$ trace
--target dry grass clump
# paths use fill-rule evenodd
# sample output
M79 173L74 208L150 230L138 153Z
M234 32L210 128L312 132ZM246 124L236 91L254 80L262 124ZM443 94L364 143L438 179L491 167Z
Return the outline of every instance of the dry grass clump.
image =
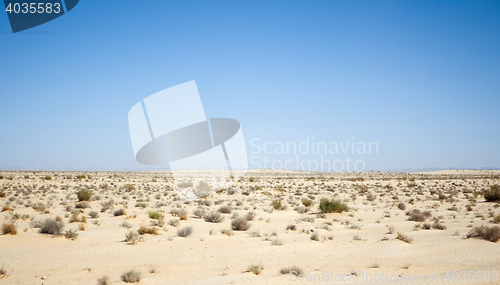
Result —
M13 235L17 235L17 228L14 222L6 223L4 222L2 226L2 232L4 235L8 234Z
M202 217L206 214L206 210L201 208L199 208L195 210L194 209L193 214L194 216L199 219L204 218Z
M142 237L140 237L138 232L130 230L127 234L126 232L125 241L133 245L137 243L139 241L141 241Z
M402 234L399 232L398 231L396 239L400 240L406 243L411 243L413 240L413 238L407 236Z
M347 206L339 201L334 199L330 200L329 200L325 198L320 199L320 203L319 207L322 213L340 213L346 210Z
M248 230L251 226L245 218L237 218L232 221L231 224L232 229L238 231L244 231Z
M192 226L187 226L181 229L177 230L177 235L180 237L187 237L192 234L193 230Z
M282 203L280 199L276 199L271 202L271 206L276 210L282 210L283 208L283 207Z
M40 233L56 235L61 235L64 228L64 222L60 218L53 219L55 218L48 218L41 223L40 232Z
M127 283L136 283L140 281L142 277L140 272L136 270L129 270L131 271L124 272L121 276L121 280Z
M89 201L92 196L92 192L88 190L82 189L83 190L79 190L76 194L79 201Z
M126 215L126 210L122 208L115 210L113 213L114 216L117 216Z
M146 234L159 235L158 231L155 226L149 227L141 226L138 231L139 234L142 235Z
M263 266L259 265L250 265L247 270L248 272L252 272L253 274L257 275L261 274L262 270L264 269Z
M426 216L419 210L418 209L414 209L410 212L405 213L409 216L408 220L411 221L419 222L423 222L426 220Z
M203 217L206 222L217 223L221 223L224 219L224 218L219 212L213 211L208 213Z
M289 274L297 276L302 275L304 272L300 267L296 266L291 266L289 267L285 267L280 270L280 274L286 275L284 274Z
M493 185L488 189L483 191L483 195L487 202L492 202L500 200L500 185L496 184L494 185Z
M474 227L467 235L467 238L471 238L476 237L493 242L497 242L500 238L500 227L498 226L490 226L492 227L486 226L482 226L478 227Z

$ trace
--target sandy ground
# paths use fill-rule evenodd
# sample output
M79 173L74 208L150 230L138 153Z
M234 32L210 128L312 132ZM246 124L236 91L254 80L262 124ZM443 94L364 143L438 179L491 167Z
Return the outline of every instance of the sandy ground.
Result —
M98 278L109 275L109 284L124 284L120 276L127 270L137 270L142 274L141 284L500 284L491 280L500 272L500 242L465 237L473 227L484 225L493 226L500 211L498 202L485 202L480 191L500 182L500 171L455 170L409 174L399 173L312 173L260 170L249 171L238 183L224 191L187 203L179 202L171 174L163 172L0 172L0 189L5 195L0 201L0 223L15 223L18 235L0 234L0 264L5 272L0 278L0 284L97 284ZM144 234L136 245L125 241L126 234L155 222L147 215L152 210L164 215L164 224L156 227L158 235ZM41 234L36 222L59 216L65 225L62 235ZM350 209L342 213L320 214L319 205L320 198L341 199ZM192 213L197 209L215 211L227 205L231 210L220 223L210 223ZM222 230L230 231L232 220L246 216L249 211L255 214L248 230L222 234ZM414 209L430 212L425 222L410 221L408 214ZM87 188L93 194L86 208L78 201L76 191ZM280 274L281 268L296 266L304 271L301 279L289 274ZM473 281L452 281L456 270L455 280L459 280L461 271L473 272ZM192 225L193 231L189 237L178 237L177 230ZM259 276L247 270L253 264L263 268ZM74 229L79 236L74 240L66 238L64 233ZM396 238L398 232L414 240L408 244ZM280 200L285 209L277 210L271 205L273 200ZM477 280L483 276L487 270L492 278L489 282ZM306 208L301 201L305 198L313 200L312 205ZM124 208L126 215L115 216L114 211ZM185 209L187 216L181 217L176 213ZM446 229L431 228L436 222ZM96 219L89 216L92 211L98 212ZM349 275L349 271L359 272L357 277ZM405 204L405 210L398 209L400 202ZM85 216L86 221L70 222ZM432 226L428 230L421 228L427 223ZM383 279L376 282L368 278ZM122 227L125 221L130 228ZM389 273L393 280L387 281Z

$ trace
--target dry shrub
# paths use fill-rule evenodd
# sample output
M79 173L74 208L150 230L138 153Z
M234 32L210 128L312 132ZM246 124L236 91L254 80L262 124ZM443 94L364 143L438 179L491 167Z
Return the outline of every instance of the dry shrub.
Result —
M474 228L468 233L467 238L477 237L486 240L493 242L497 242L500 238L500 227L498 226L490 226L492 227L486 226L479 226L481 227L476 227Z
M159 235L158 231L157 230L155 226L149 227L141 226L138 231L139 234L142 235L146 234Z
M206 210L201 208L199 208L195 210L194 209L193 213L196 218L200 219L206 214Z
M289 274L297 276L302 275L304 272L300 267L296 266L291 266L289 267L285 267L280 270L280 274L286 275L284 274Z
M17 228L14 222L9 222L11 223L3 223L2 228L2 232L4 235L8 234L13 235L17 235Z
M499 200L500 200L500 185L496 184L490 187L490 189L486 190L483 191L483 195L487 202L493 202Z
M219 208L218 211L218 212L226 214L231 214L232 210L232 208L228 206L223 206Z
M396 239L400 240L407 243L411 243L413 240L413 238L407 236L402 234L399 232L398 231Z
M124 272L121 276L121 280L127 283L136 283L140 281L142 277L140 272L136 270L129 270L131 271Z
M64 222L61 220L54 219L52 218L48 218L42 222L40 230L40 233L56 235L61 235L64 228Z
M110 281L108 276L104 276L100 278L99 278L97 282L98 285L110 285L111 283L111 281Z
M121 208L116 210L113 213L114 216L117 216L126 215L126 213L125 209Z
M187 237L192 234L193 230L194 229L190 226L187 226L181 229L177 230L177 235L180 237Z
M219 212L213 211L208 213L203 217L206 222L217 223L221 223L224 219L224 218Z
M237 218L231 222L231 226L233 230L240 231L245 231L249 229L251 225L248 222L245 218Z

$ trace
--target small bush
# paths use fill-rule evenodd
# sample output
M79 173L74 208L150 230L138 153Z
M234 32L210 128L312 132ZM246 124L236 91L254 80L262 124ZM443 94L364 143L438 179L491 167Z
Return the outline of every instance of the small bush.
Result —
M3 223L2 228L2 232L4 235L8 234L13 235L17 235L17 228L14 222L9 222L11 223Z
M108 276L104 276L100 278L99 278L97 282L97 285L110 285L111 283L111 281L110 281Z
M287 226L286 230L290 230L295 231L296 229L296 225L291 224Z
M301 200L303 205L306 207L310 207L313 203L314 202L310 199L304 198Z
M125 187L129 193L130 192L133 191L135 188L135 186L131 184L126 184Z
M91 211L90 213L89 211L89 216L92 218L97 218L99 217L99 213L96 211Z
M157 220L161 218L162 219L165 217L160 213L156 211L149 211L148 214L151 219L155 219Z
M304 272L300 267L296 266L291 266L289 267L285 267L280 270L280 274L286 275L284 274L289 274L297 276L302 275Z
M76 193L79 201L89 201L92 196L92 195L91 191L82 189L83 190L80 190Z
M283 242L282 241L278 239L274 239L273 241L272 239L271 245L279 246L283 245Z
M237 218L231 222L231 226L233 230L240 231L245 231L249 229L251 225L250 225L246 219L242 218Z
M319 234L316 232L312 234L310 238L311 240L315 241L319 241L320 239Z
M124 272L121 276L121 280L127 283L136 283L140 281L142 277L140 272L135 270L129 270L131 271Z
M201 208L199 208L195 210L194 209L193 213L196 218L200 219L206 214L206 210Z
M135 244L140 240L139 233L136 231L134 231L130 230L127 234L126 232L125 241L128 242L133 245L134 244Z
M84 201L77 203L75 206L75 208L82 209L90 208L89 202L88 204L86 201Z
M435 229L444 230L446 230L447 227L444 225L438 222L436 222L431 226Z
M398 207L399 209L404 211L406 209L406 205L405 204L401 202L401 203L398 204Z
M413 238L407 236L402 234L399 232L398 231L396 239L400 240L407 243L411 243L413 240Z
M483 191L483 195L487 202L493 202L499 200L500 200L500 185L496 184L492 186L491 186L489 190L485 190Z
M218 212L213 211L208 213L203 217L206 222L217 223L221 223L224 219L224 217Z
M126 213L125 209L121 208L116 210L113 213L114 216L117 216L126 215Z
M78 238L78 233L74 230L70 230L65 232L65 237L69 239L74 240Z
M192 234L193 230L194 229L190 226L187 226L181 229L177 230L177 235L180 237L187 237Z
M273 200L271 204L272 207L276 210L281 210L283 207L280 199L275 199L277 200Z
M261 274L261 273L263 269L264 268L260 265L250 265L247 270L250 272L254 273L253 274L257 275Z
M218 211L218 212L226 214L231 214L232 210L232 208L228 206L223 206L219 208Z
M157 235L159 234L156 228L154 227L149 227L141 226L138 231L139 234L141 235L148 234Z
M50 218L45 220L41 223L40 233L56 235L61 235L64 228L64 223L62 220L52 219L54 218Z
M347 207L347 206L339 201L333 199L329 200L325 198L324 198L320 200L320 204L319 207L322 213L340 213L344 211Z
M6 193L2 191L0 191L0 198L4 198L6 195Z
M409 217L408 220L411 221L420 222L424 222L426 220L426 216L422 214L420 210L416 209L415 209L409 213Z
M497 242L500 238L500 227L498 226L490 226L492 227L484 226L479 226L481 227L476 227L474 228L468 233L467 238L471 238L476 237L493 242Z
M251 221L255 219L256 214L252 211L250 212L248 212L246 216L245 215L245 219L248 221Z

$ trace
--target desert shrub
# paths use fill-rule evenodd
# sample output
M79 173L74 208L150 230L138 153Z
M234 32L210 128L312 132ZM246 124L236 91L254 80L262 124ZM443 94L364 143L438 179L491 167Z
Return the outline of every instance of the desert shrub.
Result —
M422 214L424 217L428 218L432 216L432 213L429 211L423 211Z
M0 277L2 275L6 275L7 273L8 272L4 269L3 265L1 268L0 266ZM3 180L3 177L2 178Z
M42 212L45 211L46 207L47 208L45 204L39 202L39 203L34 204L32 207L34 210Z
M110 281L108 276L104 276L100 278L99 278L97 282L97 285L110 285L111 283L111 281Z
M233 235L233 231L232 230L222 229L221 232L221 234L228 235L226 236L231 236Z
M14 209L8 206L3 206L2 208L2 212L9 211L14 211Z
M89 202L88 204L86 201L84 201L77 203L75 206L75 208L82 209L90 208Z
M250 272L254 273L253 274L257 275L261 274L261 273L263 269L264 268L260 265L250 265L247 270Z
M212 211L208 213L203 217L206 222L217 223L221 223L224 219L224 218L220 213L215 211Z
M250 225L246 219L242 218L237 218L232 221L231 224L232 229L238 231L245 231L249 229L251 225Z
M251 221L255 219L256 214L252 211L250 212L248 212L245 217L245 218L247 221Z
M495 201L500 200L500 185L496 184L490 187L490 189L484 190L483 191L483 195L487 202L491 202Z
M74 240L78 238L78 233L74 230L69 230L65 232L65 237L69 239Z
M52 177L50 176L45 176L44 179L47 180L52 180Z
M141 235L148 234L157 235L159 234L155 226L149 227L141 226L138 231L139 234Z
M271 204L272 207L276 210L281 210L283 207L280 199L275 199L277 200L273 200Z
M413 240L413 238L407 236L402 234L399 232L398 231L396 239L400 240L407 243L411 243Z
M140 272L136 270L129 270L131 271L124 272L121 276L121 280L127 283L136 283L140 281L142 277Z
M193 230L194 229L190 226L187 226L181 229L177 230L177 235L180 237L187 237L192 234Z
M200 219L206 214L206 210L201 208L198 208L193 211L194 216L199 219Z
M131 244L135 244L140 240L139 233L136 231L130 230L125 236L125 241L130 243Z
M319 236L320 235L316 232L312 234L310 238L310 239L314 241L318 241L320 240Z
M290 230L295 231L296 229L296 225L290 224L292 225L288 225L286 229L286 230Z
M444 230L446 230L447 227L444 225L438 222L436 222L431 226L435 229Z
M284 274L289 274L297 276L302 275L304 272L300 267L296 266L291 266L289 267L285 267L280 270L280 274L286 275Z
M4 222L2 226L2 232L4 235L8 234L12 235L16 235L17 233L17 228L14 222L6 223Z
M273 241L272 239L271 245L279 246L283 245L283 242L282 241L278 239L274 239Z
M218 211L218 212L226 214L231 214L232 210L232 208L228 206L223 206L219 208Z
M486 226L482 226L478 227L474 227L467 235L467 238L471 238L476 237L493 242L497 242L500 238L500 227L498 226L490 226L492 227Z
M117 216L126 215L126 213L125 209L121 208L116 210L113 213L114 216Z
M170 219L172 220L169 220L168 224L171 226L175 227L179 227L180 225L180 224L179 220L175 219Z
M62 220L58 219L48 218L42 222L40 229L40 233L56 235L61 235L64 227L64 223Z
M133 191L135 188L135 186L131 184L126 184L125 187L129 193L130 192Z
M347 207L347 206L339 201L333 199L329 200L325 198L324 198L320 200L320 204L319 207L322 213L340 213L344 211Z
M313 201L311 199L303 198L301 201L304 206L306 207L310 207L313 203Z
M165 217L160 213L156 211L149 211L148 214L151 219L155 219L157 220L161 218L161 219Z
M398 207L399 209L404 211L406 209L406 205L402 202L401 201L398 205Z
M255 180L255 178L254 177L250 177L249 180L249 182L254 182Z
M80 190L76 193L79 201L89 201L92 196L92 195L91 191L83 189L81 190Z
M90 213L89 211L89 216L92 218L97 218L99 217L99 213L96 211L91 211Z
M426 220L426 216L423 215L420 210L416 209L411 210L413 211L407 213L409 216L408 220L411 221L420 222L424 222Z
M4 198L6 195L6 193L2 191L0 191L0 198Z
M422 229L428 230L432 228L430 227L433 226L429 223L423 223L422 225Z

